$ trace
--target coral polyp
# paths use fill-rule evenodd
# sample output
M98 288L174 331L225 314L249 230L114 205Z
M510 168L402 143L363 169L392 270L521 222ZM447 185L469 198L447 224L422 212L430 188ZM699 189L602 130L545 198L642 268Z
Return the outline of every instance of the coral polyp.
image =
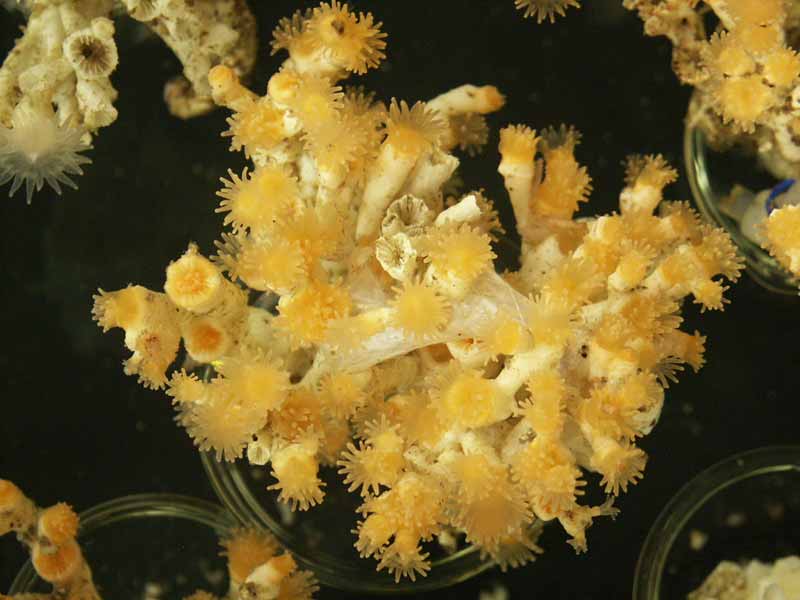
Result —
M46 111L25 111L16 115L13 127L9 128L0 125L0 186L10 181L9 197L13 195L24 186L27 204L30 204L34 193L41 190L46 182L59 196L62 185L73 188L78 188L71 176L83 174L82 166L91 163L91 159L81 154L92 147L86 140L87 135L84 129L58 124L52 112L48 115Z
M555 21L556 16L564 16L567 8L572 7L580 7L579 0L514 0L516 8L523 11L523 16L533 18L539 23L548 19L551 23Z

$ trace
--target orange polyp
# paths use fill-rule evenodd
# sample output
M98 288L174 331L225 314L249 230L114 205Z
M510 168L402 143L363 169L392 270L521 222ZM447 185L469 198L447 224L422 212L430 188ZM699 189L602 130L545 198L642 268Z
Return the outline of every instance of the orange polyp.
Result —
M576 162L574 155L573 143L565 143L564 145L545 151L545 177L531 198L531 208L535 214L539 215L566 218L571 218L578 207L579 203L587 201L591 188L591 179L585 169Z
M209 70L208 77L209 84L213 87L224 93L226 90L230 89L236 80L236 76L234 72L231 68L224 65L216 65Z
M44 580L56 584L64 584L74 577L83 561L80 549L75 540L71 539L57 547L53 552L51 547L45 551L39 544L35 545L32 554L32 562L37 572Z
M289 102L293 97L298 84L301 78L292 70L286 69L273 75L268 82L268 95L278 102L285 104Z
M768 109L772 106L776 98L774 91L764 83L761 77L757 75L751 75L745 77L728 79L721 84L718 94L723 116L727 120L733 120L745 130L751 130L755 121Z
M205 312L214 306L222 287L222 278L217 267L207 259L199 254L195 245L190 246L186 253L167 267L166 274L166 282L164 288L167 294L174 303L180 307L195 312Z
M499 150L503 160L508 162L532 165L534 156L536 152L539 140L535 131L526 126L517 126L508 126L501 130Z
M774 23L785 18L784 3L782 0L726 0L726 9L731 12L735 19L739 20L743 23L750 25L762 25Z
M169 388L166 393L173 398L173 403L182 404L190 404L199 400L204 396L207 384L202 382L194 375L187 375L184 371L174 372L169 382Z
M771 53L764 63L764 74L767 80L774 85L781 86L788 86L800 76L800 56L795 52L788 48L783 48L775 52Z
M268 565L280 574L281 578L284 578L291 574L297 567L296 563L291 554L285 553L281 555L273 558L269 561Z
M141 325L146 309L146 298L149 293L147 289L141 286L129 286L121 290L109 293L99 290L99 294L94 296L93 316L100 326L106 330L117 327L127 330Z
M495 112L504 106L506 100L504 95L494 86L482 86L480 89L485 99L486 106L484 108L484 112Z
M380 31L381 22L373 25L372 14L360 12L358 16L351 12L347 4L332 0L330 4L324 3L314 9L307 26L307 35L313 46L324 48L335 62L345 69L362 75L370 68L377 66L385 55L383 51L386 45L384 39L387 35Z
M797 275L800 271L800 224L800 207L791 205L773 211L764 224L764 233L767 240L767 246L771 254L777 258L783 266Z
M776 26L760 26L743 23L734 30L734 35L737 41L746 51L756 54L765 54L776 49L780 45L782 35L780 29Z
M250 156L257 150L270 150L282 141L284 135L283 124L283 113L277 109L270 103L263 100L249 102L240 108L228 121L230 129L222 134L227 137L232 137L231 150L237 150L244 149L246 156Z
M41 533L47 537L50 541L57 545L63 544L69 540L74 538L78 530L79 520L77 515L70 506L64 503L59 503L42 511L39 520L39 525Z
M229 360L221 365L220 371L225 377L229 390L238 400L252 411L265 413L278 408L284 400L289 386L289 374L282 369L282 364L258 353L254 353L245 357Z
M473 372L466 372L458 377L443 390L440 402L440 409L445 422L452 422L466 428L479 427L491 423L495 416L497 394L492 382Z
M404 101L397 102L394 98L390 104L387 123L386 122L387 139L386 143L391 145L401 154L415 156L435 143L443 136L446 130L446 125L437 114L430 109L422 102L417 102L411 107Z
M396 528L395 524L388 518L384 515L378 514L372 514L361 523L358 530L359 536L356 546L363 558L374 554L376 549L386 544L395 532Z
M209 323L201 323L195 327L192 333L192 345L196 345L200 349L207 351L214 351L219 345L222 338L222 334L220 330Z
M279 305L279 316L276 320L276 326L286 329L292 336L298 346L307 345L324 341L329 322L348 315L351 307L350 297L346 290L337 286L321 283L310 285L292 296L284 296Z
M232 532L231 536L221 542L223 549L222 554L227 557L230 576L234 582L244 582L253 570L271 560L275 555L279 547L277 542L270 534L252 529L239 529Z
M442 329L446 323L449 315L449 307L445 299L433 289L419 283L408 283L402 288L397 291L397 295L392 305L394 310L393 323L412 336L423 336L436 333Z
M219 358L229 349L231 340L223 322L219 322L209 318L201 317L189 321L182 326L182 333L185 346L190 356L201 363L209 363Z
M464 227L458 230L437 232L427 243L427 258L437 271L446 276L469 283L489 269L495 256L491 248L491 241L488 235L479 232L468 227Z
M9 481L0 479L0 510L9 510L14 508L20 501L24 499L24 495L16 485Z

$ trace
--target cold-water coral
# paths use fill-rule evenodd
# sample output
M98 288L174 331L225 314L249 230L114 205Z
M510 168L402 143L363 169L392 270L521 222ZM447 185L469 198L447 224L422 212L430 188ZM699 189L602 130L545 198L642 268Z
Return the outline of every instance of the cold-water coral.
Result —
M623 0L624 7L639 12L646 35L667 37L673 45L673 68L681 82L695 87L687 118L688 126L700 128L711 146L718 149L736 144L755 154L768 170L778 178L796 177L800 171L800 108L797 88L800 83L800 57L793 46L797 38L799 13L796 3L779 0L689 0ZM706 24L710 22L715 29L709 37ZM705 16L710 12L716 18L712 21Z
M93 134L117 120L115 105L117 93L109 78L119 61L114 35L115 27L111 17L116 4L110 0L30 0L27 26L0 68L0 184L12 180L11 195L25 182L27 202L45 181L60 195L60 184L75 186L69 175L81 174L80 165L90 162L79 153L89 149ZM167 84L164 97L172 113L184 119L205 112L214 107L206 74L216 64L227 65L243 76L249 72L254 62L256 45L255 21L244 0L201 2L154 0L125 0L121 4L131 17L144 23L167 43L184 65L183 74Z
M772 562L762 562L757 560L741 563L725 560L719 563L698 588L688 594L687 600L701 600L709 598L717 598L721 600L748 600L752 598L768 598L785 599L793 597L800 586L800 556L784 556Z
M216 66L209 75L215 100L232 110L227 137L253 162L253 169L222 180L220 211L227 227L214 258L205 258L194 245L167 267L165 294L136 286L95 296L94 316L104 329L120 327L133 354L124 367L149 387L167 387L183 424L200 447L228 460L246 456L253 465L269 465L281 499L304 511L325 500L320 468L337 467L346 485L363 496L355 548L398 577L425 574L431 566L425 542L458 531L506 569L534 559L541 522L558 519L578 552L586 549L585 530L596 517L616 514L613 497L641 478L647 457L634 443L652 430L661 412L665 388L685 363L697 370L703 363L704 337L679 330L681 301L690 294L703 309L723 309L723 277L736 280L741 267L728 235L702 222L684 202L662 202L663 189L678 175L660 155L630 158L618 214L576 220L573 215L592 190L588 172L574 157L580 135L569 126L537 132L519 125L500 131L500 167L522 241L519 271L497 274L493 266L499 221L491 203L480 191L446 197L443 191L459 165L456 119L479 118L502 107L503 97L495 87L463 85L423 104L392 100L388 107L361 91L341 87L341 79L377 64L384 51L384 36L371 18L334 1L280 22L273 46L290 54L261 97L244 87L231 69ZM213 366L214 374L207 382L184 370L167 372L178 355L182 338L189 359ZM588 472L598 473L608 500L597 505L581 504Z
M222 555L226 556L230 589L227 595L220 597L199 590L184 600L256 600L271 598L282 600L310 600L318 589L315 577L311 572L299 569L293 557L287 552L282 552L278 542L270 533L246 528L230 531L221 541Z
M14 532L18 539L30 552L32 563L38 575L53 586L53 595L36 596L43 598L79 598L87 600L101 600L92 579L92 573L75 538L77 533L79 521L77 516L69 506L62 503L43 509L38 507L12 482L0 479L0 535Z
M13 532L21 543L28 548L33 566L39 576L53 586L52 594L23 594L9 597L0 594L0 598L51 600L66 598L77 600L102 600L94 583L91 570L76 540L79 526L79 518L68 504L62 503L43 509L38 507L12 482L0 479L0 536ZM226 557L230 586L224 600L241 600L269 598L278 598L286 600L309 600L318 588L312 573L298 569L296 563L290 554L282 551L277 541L271 534L251 529L236 529L228 532L221 540L222 554ZM185 600L218 600L218 597L203 591L197 591Z
M795 275L800 275L800 206L792 205L773 210L763 223L763 231L766 248L783 266Z

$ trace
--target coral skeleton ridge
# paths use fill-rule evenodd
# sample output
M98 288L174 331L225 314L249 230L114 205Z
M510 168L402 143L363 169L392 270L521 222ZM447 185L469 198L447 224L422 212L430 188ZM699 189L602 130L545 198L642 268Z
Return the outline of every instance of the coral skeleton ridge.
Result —
M113 123L118 115L113 103L118 95L109 78L119 62L112 12L118 7L159 35L183 63L183 74L166 84L164 97L173 115L185 118L206 112L213 107L207 76L209 69L217 64L225 64L242 76L248 74L254 63L257 43L254 18L244 0L222 0L195 2L184 0L123 0L120 4L107 0L29 0L24 4L29 11L27 26L0 68L0 184L11 181L10 195L24 185L27 201L47 182L59 195L62 185L76 187L72 177L82 173L81 166L89 162L81 153L90 148L91 140L98 130Z
M12 482L0 479L0 536L12 532L29 551L33 566L38 576L53 586L52 594L23 594L12 596L0 595L0 600L103 600L92 579L92 572L76 540L79 526L79 518L68 504L62 503L43 509L38 507ZM294 559L287 553L279 553L281 547L271 534L250 529L238 529L229 532L221 541L222 553L226 558L230 585L229 592L223 599L203 591L198 591L184 600L309 600L318 587L312 573L298 569Z
M663 190L678 174L659 156L630 157L618 213L575 220L575 212L591 193L591 178L574 156L580 135L568 126L536 132L525 126L509 126L500 131L500 168L521 239L519 271L495 273L493 243L503 231L491 202L481 191L452 195L444 193L459 164L455 149L480 145L487 137L465 134L486 128L484 115L498 110L505 100L495 87L463 85L424 103L393 100L386 106L359 88L343 87L343 79L377 66L385 54L385 35L373 18L333 1L282 20L274 32L273 49L289 54L261 97L243 86L233 69L217 65L208 74L214 100L232 111L225 136L252 161L252 167L222 179L219 209L227 228L210 259L193 244L167 268L163 293L135 285L95 296L94 317L103 329L122 328L132 354L123 367L149 388L166 388L182 424L200 448L228 461L242 458L270 469L280 500L307 511L326 499L320 468L337 468L349 490L362 496L355 548L398 578L422 576L431 568L427 542L459 533L504 568L526 563L542 550L535 544L543 521L559 521L577 552L586 550L586 530L597 516L615 516L614 498L642 477L647 457L635 442L652 430L661 413L665 389L686 364L697 370L703 365L704 336L679 330L681 302L689 295L704 309L723 309L724 278L735 281L742 267L727 233L701 222L685 202L662 202ZM598 473L607 500L596 505L582 503L587 472ZM182 345L189 365L210 367L213 375L173 368Z

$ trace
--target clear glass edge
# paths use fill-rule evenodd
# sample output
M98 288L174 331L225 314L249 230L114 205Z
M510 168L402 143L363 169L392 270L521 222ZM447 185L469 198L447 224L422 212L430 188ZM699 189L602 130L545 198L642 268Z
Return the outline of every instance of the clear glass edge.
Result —
M711 496L745 479L773 472L788 471L800 471L800 446L769 446L739 453L722 460L701 472L681 488L670 500L661 512L647 534L635 568L632 600L658 600L661 581L665 562L670 550L687 522Z

